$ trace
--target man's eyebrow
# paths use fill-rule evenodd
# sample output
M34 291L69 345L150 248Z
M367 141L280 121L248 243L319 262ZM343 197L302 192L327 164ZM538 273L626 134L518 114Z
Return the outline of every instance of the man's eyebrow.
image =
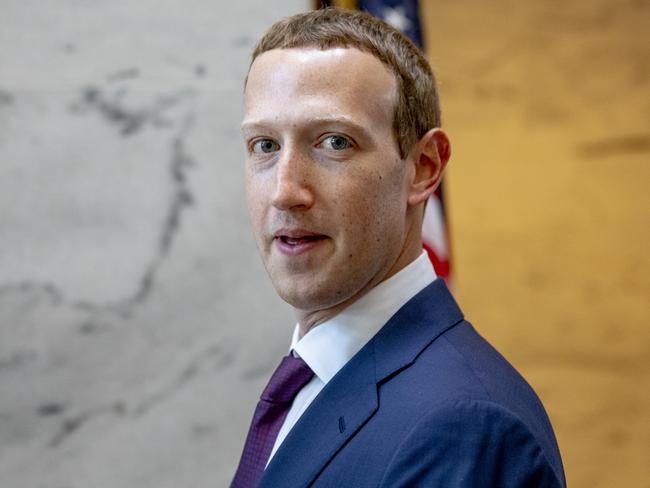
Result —
M241 132L245 132L250 130L263 128L269 126L259 121L247 121L245 120L240 124L240 128Z
M352 130L365 136L370 134L364 126L352 120L348 117L342 116L326 116L324 117L312 118L300 124L301 128L305 128L308 129L314 126L325 125L339 125L350 128ZM256 119L254 120L245 120L241 123L240 128L242 132L258 129L271 129L278 124L272 120Z

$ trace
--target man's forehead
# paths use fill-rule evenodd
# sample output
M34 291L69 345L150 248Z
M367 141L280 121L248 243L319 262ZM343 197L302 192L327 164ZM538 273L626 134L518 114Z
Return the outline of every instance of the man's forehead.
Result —
M249 72L246 90L248 93L252 83L261 83L267 87L270 83L275 87L289 86L295 83L308 83L315 89L322 89L332 87L341 90L353 84L364 85L369 89L375 87L382 91L394 92L396 85L395 77L383 63L370 54L355 48L338 47L329 49L321 49L314 47L275 49L260 54L252 64Z
M354 48L336 48L324 50L316 48L272 49L260 55L251 66L245 93L245 106L246 118L267 117L277 111L285 113L298 107L309 107L322 113L345 115L361 115L365 111L369 117L392 118L396 101L396 82L392 73L374 56Z
M309 62L316 59L339 59L348 55L355 55L358 53L365 53L357 48L351 47L334 47L323 49L316 46L302 46L304 47L281 48L277 48L266 51L258 55L254 63L262 59L283 57L290 58L291 62L298 64Z

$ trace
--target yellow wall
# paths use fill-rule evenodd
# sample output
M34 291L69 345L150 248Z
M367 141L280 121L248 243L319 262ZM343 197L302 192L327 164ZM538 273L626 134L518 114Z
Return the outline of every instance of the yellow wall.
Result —
M648 186L650 171L650 1L517 2L457 0L453 2L423 1L428 52L441 83L444 124L452 139L453 155L446 181L456 270L456 292L470 320L523 372L544 400L556 429L570 487L650 487L650 349L648 301L650 294Z

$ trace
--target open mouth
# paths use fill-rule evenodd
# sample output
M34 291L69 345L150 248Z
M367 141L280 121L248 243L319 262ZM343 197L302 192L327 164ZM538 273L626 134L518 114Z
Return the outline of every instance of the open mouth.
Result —
M316 249L321 247L321 243L328 239L327 235L317 233L306 229L292 228L284 228L276 231L274 235L274 240L280 252L288 256L296 256L311 252Z
M283 235L278 237L282 243L291 246L297 246L325 239L327 237L323 235L319 235L296 237L291 237Z

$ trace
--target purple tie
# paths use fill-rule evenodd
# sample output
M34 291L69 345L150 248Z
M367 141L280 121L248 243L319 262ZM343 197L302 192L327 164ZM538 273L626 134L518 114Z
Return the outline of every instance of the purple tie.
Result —
M302 359L290 355L283 358L262 394L256 408L237 471L230 488L255 488L260 480L278 434L286 416L297 393L310 381L314 374L309 367Z

